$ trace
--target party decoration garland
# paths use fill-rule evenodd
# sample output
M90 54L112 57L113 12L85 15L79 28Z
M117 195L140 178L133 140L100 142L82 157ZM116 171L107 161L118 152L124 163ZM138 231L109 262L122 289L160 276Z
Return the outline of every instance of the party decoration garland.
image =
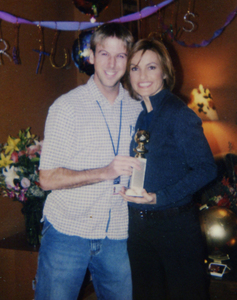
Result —
M6 56L6 58L7 56L9 60L12 61L12 59L10 55L6 52L9 48L9 46L6 41L1 38L0 39L0 54L2 54ZM3 63L1 57L0 58L0 65L4 64Z
M19 26L20 26L17 22L15 25L14 23L15 35L15 45L13 47L12 54L13 60L16 65L21 64L21 62L19 54Z
M10 14L0 10L0 19L15 24L24 24L35 25L45 27L52 29L55 29L55 23L58 30L73 31L83 30L91 28L97 27L103 24L103 22L97 22L93 23L89 22L64 21L35 21L33 22L22 18L16 17ZM176 39L174 35L172 30L167 26L163 24L163 27L171 38L180 45L184 47L196 48L208 46L214 39L218 37L231 22L237 14L237 7L235 10L229 14L225 23L224 26L214 32L213 36L208 40L204 40L199 44L194 43L190 45L186 44L184 41L180 41ZM114 19L108 22L119 22L123 23L140 20L149 16L155 13L162 8L169 4L175 0L165 0L159 4L152 6L145 7L145 8L138 12L127 15L120 18ZM2 54L6 55L10 58L6 52L7 48L0 50ZM4 41L1 39L2 42L6 42Z
M39 32L39 41L40 47L39 45L39 50L34 50L36 49L32 50L38 53L39 53L39 58L37 67L36 72L37 75L40 71L41 72L44 60L44 56L47 55L49 56L50 54L44 51L44 47L43 32L41 25L39 25L41 24L37 25Z
M163 27L171 38L173 40L183 47L187 47L194 48L205 47L208 45L224 31L225 27L227 27L233 20L237 13L237 6L234 11L229 14L224 25L219 29L215 31L212 37L208 40L204 40L199 44L194 43L189 45L182 41L177 40L174 35L172 30L165 25L163 23Z
M186 14L184 16L184 22L188 23L191 27L192 28L189 28L183 27L183 30L187 32L192 32L194 30L195 26L193 22L188 19L190 16L194 18L195 16L196 15L188 10Z
M188 23L188 28L184 26L183 27L182 29L186 32L192 32L194 30L195 26L195 24L190 20L189 19L190 17L195 18L195 14L191 12L191 0L190 0L188 5L188 9L187 12L184 16L184 19L183 17L185 24L186 22L186 26Z
M53 68L57 69L61 69L66 67L68 64L69 63L68 58L68 53L66 49L64 47L64 55L65 59L63 65L59 66L56 65L55 60L55 56L57 40L59 35L59 32L56 27L55 30L54 36L53 40L50 54L50 62Z
M88 29L93 27L97 27L103 24L105 22L97 22L93 23L89 22L63 21L36 21L32 22L28 20L22 18L16 17L8 13L1 11L0 12L0 19L11 23L15 23L33 25L41 25L42 27L46 27L51 29L55 29L55 23L56 25L58 30L73 31ZM134 13L109 21L110 22L119 22L124 23L143 19L144 18L153 14L165 6L173 2L175 0L166 0L156 5L146 7L139 12Z

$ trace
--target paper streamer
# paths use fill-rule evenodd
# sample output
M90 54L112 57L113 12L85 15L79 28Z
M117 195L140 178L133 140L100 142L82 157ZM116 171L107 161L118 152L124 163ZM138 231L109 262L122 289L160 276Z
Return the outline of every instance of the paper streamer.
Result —
M226 27L229 25L236 15L237 11L237 8L235 8L235 10L229 14L224 25L219 29L215 31L212 37L208 40L204 40L199 44L194 43L189 45L184 42L185 41L180 41L176 39L175 38L173 34L166 25L163 25L163 27L168 33L172 40L173 40L180 45L184 47L197 48L201 47L205 47L208 45L224 31L225 27Z
M89 22L62 21L34 21L34 22L14 16L6 12L0 11L0 19L8 22L22 24L34 25L38 25L52 29L71 31L85 30L86 29L97 27L103 24L103 22L97 22L93 23ZM146 7L139 12L128 15L109 21L110 22L119 22L124 23L133 21L140 20L155 13L160 9L166 6L175 0L166 0L159 4L152 6ZM167 26L163 24L163 27L169 35L175 42L184 47L196 48L203 47L208 45L223 32L224 29L229 25L236 15L237 11L237 7L233 12L230 13L223 27L215 31L212 37L208 40L204 40L199 44L194 43L189 45L182 41L177 40Z
M97 22L93 23L89 22L61 21L34 21L34 22L14 16L8 13L1 11L0 12L0 19L1 19L8 22L22 24L34 25L38 25L52 29L58 28L56 30L73 31L83 30L87 29L97 27L103 24L105 22ZM151 15L158 11L160 9L169 4L173 2L175 0L167 0L155 5L146 7L139 12L124 16L120 18L109 21L108 23L113 22L117 22L124 23L139 20Z

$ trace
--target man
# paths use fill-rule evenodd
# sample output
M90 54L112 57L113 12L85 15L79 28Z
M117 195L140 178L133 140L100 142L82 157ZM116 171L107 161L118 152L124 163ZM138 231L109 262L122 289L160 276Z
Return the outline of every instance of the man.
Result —
M98 299L113 300L132 300L130 267L127 252L127 229L128 223L127 206L119 194L120 186L127 186L128 180L133 168L140 169L139 163L136 158L129 157L129 146L138 114L141 110L140 103L131 99L123 88L120 81L126 71L127 54L132 44L132 37L130 33L123 25L115 23L101 25L94 33L91 39L90 61L94 66L95 72L86 85L81 86L60 97L54 103L50 108L46 122L44 142L40 165L40 185L45 190L52 190L46 200L44 211L44 226L39 255L35 300L70 300L77 299L87 268L89 268Z

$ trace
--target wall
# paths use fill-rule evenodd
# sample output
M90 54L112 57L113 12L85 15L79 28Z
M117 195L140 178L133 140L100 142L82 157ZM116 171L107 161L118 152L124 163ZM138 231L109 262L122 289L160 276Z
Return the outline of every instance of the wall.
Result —
M221 28L225 24L227 17L237 6L237 1L214 0L185 1L178 0L161 10L161 13L155 14L141 21L141 27L142 37L146 37L153 32L164 34L164 40L168 42L168 47L172 56L176 71L177 83L174 92L178 94L185 102L189 100L192 89L197 88L201 84L210 90L219 116L219 121L213 123L207 122L203 122L204 130L214 154L228 151L230 141L235 150L237 150L237 100L236 96L237 92L237 60L236 56L237 42L236 36L237 24L237 16L225 29L221 35L210 43L208 46L196 48L184 47L173 41L165 34L165 30L159 29L159 17L162 17L164 24L169 27L172 25L173 30L179 41L184 41L188 46L194 43L199 44L204 40L209 40L217 29ZM188 9L196 15L195 18L189 18L196 23L194 32L185 32L182 27L189 29L192 27L188 24L184 22L184 16ZM147 1L141 0L142 7L147 6ZM153 0L154 5L163 1Z
M37 26L27 25L21 25L19 31L19 42L21 65L16 65L8 59L5 55L1 55L3 65L0 65L1 110L0 111L0 143L5 143L9 134L15 138L20 129L25 129L30 126L31 132L43 139L44 126L47 113L49 107L57 97L75 87L79 84L83 84L88 80L88 76L84 73L80 73L72 60L67 68L58 70L52 67L48 56L44 57L42 72L37 74L36 72L39 56L33 49L39 49L39 40L40 36ZM1 1L0 10L22 18L34 21L85 21L89 22L90 18L76 9L72 2L67 0L55 0L51 1L45 0L10 0L6 1ZM0 239L24 230L24 220L21 212L22 204L11 199L0 197ZM64 60L64 48L68 50L70 57L73 43L80 32L68 31L61 31L58 40L55 62L59 66L63 64ZM0 38L6 40L9 45L8 53L11 54L15 41L15 34L14 25L5 21L1 22ZM112 15L116 18L120 16L120 4L119 0L113 0L109 8L101 12L98 21L105 21L110 20ZM51 29L44 28L44 43L46 52L50 52L55 31ZM0 44L1 50L4 44Z
M18 133L20 129L25 129L30 126L31 132L39 136L43 140L43 134L44 124L48 108L53 101L62 93L65 93L76 85L76 68L71 64L68 69L56 70L50 64L48 56L44 58L42 73L36 75L36 68L38 63L39 55L32 49L39 49L39 34L37 26L25 25L21 25L19 31L19 44L21 64L17 65L10 61L6 56L2 55L3 65L0 66L1 78L0 83L1 87L0 134L0 142L5 143L9 134L14 138ZM74 16L73 9L67 4L68 0L52 1L39 0L31 1L27 0L19 1L8 0L1 3L1 10L9 13L32 21L41 20L62 20L69 19L73 20ZM21 212L22 204L7 198L0 198L1 207L0 212L0 238L8 236L16 232L24 229L24 220ZM8 53L11 54L15 41L15 32L13 24L1 21L1 34L3 39L7 41L10 47ZM62 31L58 39L60 51L61 47L70 48L74 40L74 32L64 33ZM45 51L50 52L54 31L45 29L44 33ZM57 57L58 64L62 63L61 60L62 52Z

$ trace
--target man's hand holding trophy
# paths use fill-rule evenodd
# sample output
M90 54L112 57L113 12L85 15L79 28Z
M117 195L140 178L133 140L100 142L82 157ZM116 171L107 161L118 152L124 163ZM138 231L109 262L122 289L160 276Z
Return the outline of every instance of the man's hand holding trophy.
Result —
M145 153L147 153L148 152L146 148L145 149L145 144L149 142L149 140L150 136L148 132L144 130L138 130L136 134L135 135L134 139L138 145L133 151L136 153L135 157L139 159L141 168L140 170L133 169L132 177L131 177L130 181L130 185L129 189L126 190L126 195L131 196L138 197L142 197L142 193L144 184L145 173L146 169L146 162Z

